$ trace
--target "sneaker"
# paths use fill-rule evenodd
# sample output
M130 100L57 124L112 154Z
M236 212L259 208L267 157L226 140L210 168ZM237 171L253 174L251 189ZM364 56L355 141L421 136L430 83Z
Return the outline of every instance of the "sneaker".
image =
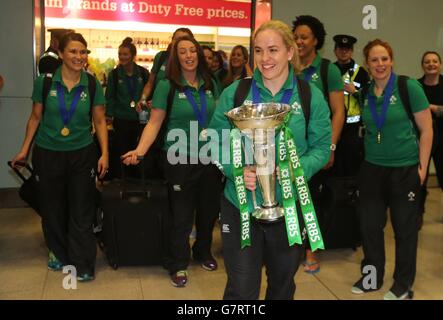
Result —
M364 277L361 277L353 286L351 290L352 293L357 294L361 294L376 291L380 289L382 285L382 284L379 285L375 288L371 288L373 287L365 288L367 287L363 285Z
M202 262L201 265L202 268L208 271L215 271L218 267L216 260L213 257Z
M54 271L59 271L63 269L63 264L57 258L52 251L49 251L48 263L47 265L49 270Z
M171 277L171 284L176 287L185 287L187 284L188 280L187 275L187 271L185 270L181 270L177 272L172 274L171 273L170 279Z
M384 300L401 300L412 299L413 297L413 291L408 288L409 289L403 289L405 288L394 283L390 290L384 295Z
M77 280L80 282L85 282L94 280L95 278L92 274L86 273L82 273L84 274L81 274L77 276Z

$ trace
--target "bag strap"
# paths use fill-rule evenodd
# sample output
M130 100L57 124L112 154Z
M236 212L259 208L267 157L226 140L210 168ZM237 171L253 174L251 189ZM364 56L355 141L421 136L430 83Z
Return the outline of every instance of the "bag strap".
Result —
M310 86L308 82L302 79L298 79L297 84L297 86L300 98L301 105L303 112L305 120L305 137L307 140L308 136L308 126L310 118L311 104L311 97L312 95Z
M399 75L398 78L398 86L400 98L407 114L415 129L418 137L420 136L420 132L416 123L413 113L411 105L409 93L407 85L407 81L410 77L403 75Z
M324 95L329 107L329 92L328 79L328 75L330 60L323 58L321 59L320 70L320 75L322 83L324 94Z
M234 104L233 108L239 107L242 105L248 94L252 84L252 77L247 77L249 78L243 78L239 80L239 84L236 90L234 97Z

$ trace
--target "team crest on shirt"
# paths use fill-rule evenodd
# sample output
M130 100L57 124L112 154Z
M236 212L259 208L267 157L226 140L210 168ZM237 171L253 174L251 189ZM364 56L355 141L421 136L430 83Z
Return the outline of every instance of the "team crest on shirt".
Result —
M244 100L242 105L244 105L251 106L253 103L253 101L251 100Z
M319 75L316 73L314 73L311 78L312 81L317 81L319 79Z
M396 103L397 101L397 99L395 95L392 95L390 99L390 105L392 105Z
M291 106L292 112L294 114L300 115L301 113L301 108L302 110L300 103L299 104L296 100Z
M57 91L55 90L50 90L49 95L52 97L57 97Z
M179 92L178 95L179 99L186 99L186 94L182 92Z
M208 97L212 97L212 91L210 90L206 90L206 94Z
M165 71L166 70L166 66L164 65L163 64L160 68L160 70Z
M88 94L84 91L82 91L82 93L80 95L81 101L84 101L82 102L86 101L87 95Z

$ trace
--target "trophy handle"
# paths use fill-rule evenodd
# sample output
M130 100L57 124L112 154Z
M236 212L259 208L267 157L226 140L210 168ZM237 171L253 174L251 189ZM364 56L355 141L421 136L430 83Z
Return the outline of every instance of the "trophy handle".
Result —
M246 163L251 163L253 167L255 164L254 157L252 157L252 163L250 160L249 154L246 149L245 146L244 142L242 141L243 154L245 155L245 159ZM257 209L261 207L257 205L256 192L257 188L253 191L251 191L253 203L254 209Z

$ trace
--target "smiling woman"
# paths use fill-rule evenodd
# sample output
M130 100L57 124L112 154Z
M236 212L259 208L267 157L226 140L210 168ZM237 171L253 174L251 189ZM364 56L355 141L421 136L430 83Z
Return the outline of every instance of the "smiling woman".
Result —
M87 60L87 43L80 33L68 33L60 41L59 49L63 62L51 77L42 74L35 80L32 97L33 103L32 113L28 121L26 135L21 149L11 162L14 166L18 161L25 162L35 135L35 142L32 159L36 181L37 195L39 210L43 218L42 223L45 238L49 251L48 268L56 272L66 265L75 265L79 281L93 280L95 276L96 242L92 227L95 215L96 191L95 183L96 175L104 176L108 167L108 149L106 123L104 112L104 98L98 80L86 73L83 69ZM97 157L97 149L92 138L91 129L93 123L101 149L101 156ZM49 82L49 94L45 95L44 90ZM94 93L92 88L96 88Z

